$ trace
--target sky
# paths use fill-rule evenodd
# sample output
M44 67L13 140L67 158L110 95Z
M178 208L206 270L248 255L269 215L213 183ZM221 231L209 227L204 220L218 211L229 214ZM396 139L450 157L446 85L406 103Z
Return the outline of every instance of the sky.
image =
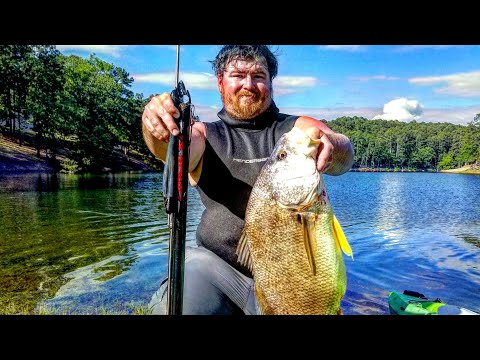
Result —
M377 119L425 122L446 122L454 124L467 125L480 111L480 45L271 45L279 61L278 75L273 81L273 94L276 105L283 113L309 116L330 121L342 116L359 116L369 119ZM135 93L142 93L144 98L154 94L171 91L175 85L177 45L55 45L64 56L73 54L86 58L93 54L104 61L125 69L134 80L130 89ZM209 61L213 60L220 49L221 45L181 45L179 59L179 78L189 90L196 114L204 122L218 120L216 114L223 107L216 83L216 79Z

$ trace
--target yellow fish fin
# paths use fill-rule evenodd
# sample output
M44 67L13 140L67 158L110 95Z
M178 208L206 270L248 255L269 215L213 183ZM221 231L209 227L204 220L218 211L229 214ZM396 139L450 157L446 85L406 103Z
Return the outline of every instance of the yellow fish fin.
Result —
M237 261L243 266L246 266L253 274L253 262L252 262L250 250L248 244L248 236L246 231L244 230L242 233L241 237L237 246L236 253L238 257Z
M315 239L312 239L312 231L311 231L309 222L305 216L304 214L299 214L299 216L301 220L303 231L304 243L306 251L308 262L313 275L315 275L316 271L315 266L313 255L312 246L312 241Z
M353 261L353 253L351 248L338 221L335 215L333 215L332 220L333 229L335 238L338 244L342 250L346 255L351 257Z

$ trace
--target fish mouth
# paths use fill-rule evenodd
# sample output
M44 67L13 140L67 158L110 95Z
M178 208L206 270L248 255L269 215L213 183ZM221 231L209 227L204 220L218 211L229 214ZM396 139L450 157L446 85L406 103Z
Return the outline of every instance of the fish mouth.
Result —
M315 179L312 183L311 189L307 192L302 192L303 196L297 192L292 196L286 196L284 197L280 196L276 199L278 204L281 208L287 209L298 210L303 209L307 207L316 202L318 193L318 188L320 180L320 176L318 173L314 173ZM297 177L292 177L287 180L292 180L300 178L305 176L295 176Z
M311 190L307 195L304 200L299 205L300 208L308 207L309 206L316 201L318 193L318 181L317 183Z

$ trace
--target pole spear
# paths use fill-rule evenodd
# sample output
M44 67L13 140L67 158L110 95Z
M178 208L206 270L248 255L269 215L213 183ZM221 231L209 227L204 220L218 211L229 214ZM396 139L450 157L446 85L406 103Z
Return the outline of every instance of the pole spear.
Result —
M187 201L188 187L189 148L191 139L191 129L193 116L192 112L190 95L183 82L179 78L179 65L180 45L177 45L175 87L171 94L173 100L180 113L180 117L176 121L179 131L177 136L170 135L164 171L163 182L164 203L168 219L168 226L170 231L169 246L168 281L167 304L167 315L182 315L185 252Z

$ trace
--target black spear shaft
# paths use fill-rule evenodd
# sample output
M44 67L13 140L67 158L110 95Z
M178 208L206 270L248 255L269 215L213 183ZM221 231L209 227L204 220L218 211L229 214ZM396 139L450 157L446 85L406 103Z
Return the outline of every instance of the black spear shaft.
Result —
M175 83L176 87L171 93L173 101L180 112L180 116L176 121L179 131L177 136L170 135L165 166L163 183L164 187L164 200L166 211L168 215L168 225L170 230L169 249L167 307L167 315L182 315L185 253L187 202L188 196L188 182L189 148L191 136L191 100L190 95L183 82L178 80L179 58L179 45L177 45L177 66Z

